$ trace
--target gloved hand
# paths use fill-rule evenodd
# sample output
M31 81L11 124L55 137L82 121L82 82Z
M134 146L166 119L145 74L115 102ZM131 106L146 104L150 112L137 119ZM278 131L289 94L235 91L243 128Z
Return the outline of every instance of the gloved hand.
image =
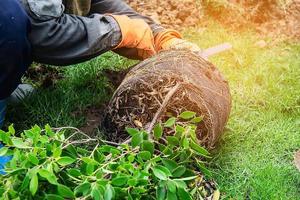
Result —
M184 50L189 50L197 52L201 52L202 50L195 44L187 41L183 39L180 33L174 30L168 29L158 33L155 37L155 47L156 51L173 49Z
M154 48L154 38L150 27L144 20L140 19L131 19L124 15L110 15L116 20L119 25L122 35L122 39L120 43L114 50L117 53L123 56L130 58L142 60L147 58L155 54L156 52Z

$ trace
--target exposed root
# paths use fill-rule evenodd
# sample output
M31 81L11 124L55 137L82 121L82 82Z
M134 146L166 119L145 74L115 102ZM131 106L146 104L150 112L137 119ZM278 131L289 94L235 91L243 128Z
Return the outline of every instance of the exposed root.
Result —
M185 51L174 50L174 51L163 52L154 57L143 62L134 67L127 75L113 96L107 109L103 125L107 132L106 134L109 140L116 142L123 142L129 137L124 131L126 127L131 127L142 128L150 132L156 123L165 121L171 116L177 116L182 112L188 110L196 112L198 115L203 116L204 120L198 125L197 135L199 140L207 147L212 147L220 136L227 121L229 115L231 104L231 100L228 85L221 75L213 65L195 54Z

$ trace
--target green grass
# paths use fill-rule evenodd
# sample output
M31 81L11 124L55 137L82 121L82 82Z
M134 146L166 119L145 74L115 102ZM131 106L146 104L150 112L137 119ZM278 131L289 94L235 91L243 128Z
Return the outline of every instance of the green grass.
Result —
M215 177L225 198L234 197L234 199L276 199L300 199L300 174L292 164L293 154L300 146L300 45L281 43L263 48L259 48L255 44L260 38L250 31L246 33L233 33L216 26L211 26L199 35L192 30L187 31L187 36L193 41L205 47L228 41L233 44L233 51L217 56L212 60L224 74L229 81L233 100L232 112L228 125L221 143L215 151L215 156L210 165L216 170ZM266 38L267 43L272 43L271 39Z
M194 29L186 30L184 34L189 39L204 48L224 42L232 42L233 50L214 57L210 60L218 66L229 82L233 100L232 113L225 132L217 148L213 153L214 157L211 163L211 167L214 172L214 176L225 199L294 199L300 199L300 174L292 164L293 154L300 146L300 44L281 42L274 44L272 38L264 38L269 45L263 48L259 48L254 44L261 38L251 31L236 33L227 30L216 24L212 24L203 29ZM100 105L109 99L112 89L107 80L100 71L105 68L119 68L123 66L130 66L129 62L109 53L94 60L72 67L61 69L61 73L66 77L57 83L54 88L44 89L39 89L35 95L17 107L11 108L7 123L14 122L19 130L27 128L35 124L43 125L47 123L54 127L65 126L81 126L85 120L83 116L74 116L74 111L81 111L91 105Z

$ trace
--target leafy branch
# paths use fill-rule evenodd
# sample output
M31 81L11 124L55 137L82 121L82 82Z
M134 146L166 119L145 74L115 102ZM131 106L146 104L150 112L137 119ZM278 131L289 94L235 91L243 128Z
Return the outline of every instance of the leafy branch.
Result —
M154 126L150 136L147 131L127 128L127 132L132 138L126 143L120 144L96 138L92 138L76 128L71 127L53 128L47 125L42 129L37 125L16 137L14 127L10 126L8 132L0 131L0 141L6 146L0 149L0 156L12 156L12 160L7 165L5 169L6 174L0 177L0 193L1 199L80 199L108 200L115 199L192 199L202 199L208 196L212 196L203 185L205 184L204 174L209 177L210 173L205 166L203 158L210 158L207 150L200 146L196 136L196 123L201 122L201 117L197 117L195 112L186 111L176 118L172 117L165 122ZM171 129L173 134L169 134Z

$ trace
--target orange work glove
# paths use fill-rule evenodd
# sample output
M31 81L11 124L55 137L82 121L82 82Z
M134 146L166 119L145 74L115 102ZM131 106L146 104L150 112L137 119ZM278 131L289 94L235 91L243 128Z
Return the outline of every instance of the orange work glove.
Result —
M187 41L183 39L180 33L176 31L171 29L167 29L159 33L155 36L155 47L156 51L173 49L184 50L198 51L200 52L202 51L197 45Z
M140 19L131 19L125 15L110 15L116 20L119 25L121 31L122 37L121 41L114 50L117 53L128 58L143 60L155 54L156 52L154 48L154 38L150 27L144 20Z

